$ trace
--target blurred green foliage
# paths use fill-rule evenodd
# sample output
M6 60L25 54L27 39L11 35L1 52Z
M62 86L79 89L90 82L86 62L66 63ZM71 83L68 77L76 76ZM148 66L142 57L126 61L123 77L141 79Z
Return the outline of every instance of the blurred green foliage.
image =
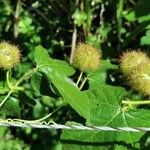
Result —
M130 1L120 0L116 1L112 0L46 0L37 1L33 0L0 0L0 37L1 41L5 40L18 45L22 52L22 61L12 72L12 82L16 83L16 80L29 70L35 67L35 62L38 64L44 63L36 61L37 57L43 56L41 51L36 58L34 52L36 45L41 45L47 49L47 53L52 57L59 60L50 60L49 65L54 71L52 75L45 68L39 72L34 74L30 79L23 82L24 91L13 93L6 103L0 110L1 118L9 118L38 119L53 111L63 103L62 97L70 104L60 110L53 116L53 121L64 124L67 120L85 123L85 119L90 124L96 124L103 125L102 120L97 120L96 117L100 112L99 105L92 114L93 118L88 121L89 109L84 102L88 101L87 94L93 101L90 106L90 109L98 103L98 99L94 98L93 91L100 88L96 83L100 83L104 85L108 84L118 86L124 85L128 90L128 85L122 83L122 78L117 69L119 55L127 49L142 49L149 53L150 47L150 6L148 0L128 0ZM82 146L65 143L60 143L60 136L61 132L59 130L4 128L0 127L0 149L3 150L39 149L48 150L75 149L73 150L84 149L95 149L91 146L85 147L82 142L90 142L83 137L90 135L90 132L80 133L69 133L64 130L61 139L63 142L69 138L73 140L79 138ZM71 52L74 29L77 29L76 38L77 43L81 42L85 42L90 44L97 48L102 50L103 56L102 67L92 74L89 78L89 85L91 89L85 92L85 95L78 91L78 89L72 86L70 80L65 81L67 76L71 76L74 81L78 77L78 69L76 73L73 67L70 67L66 61L69 61ZM140 144L133 144L136 140L133 139L132 144L125 143L131 136L130 134L124 138L124 134L117 135L119 140L126 140L122 143L111 143L104 147L98 149L145 149L150 147L148 132L144 135L135 135L136 138L141 138ZM8 90L5 78L6 72L0 69L0 102L4 99ZM105 92L110 91L114 98L113 103L115 103L115 97L119 96L114 94L121 90L116 87L111 91L111 87L107 86L101 94L105 97ZM108 138L111 135L103 133L102 135L96 134L94 138L101 138L100 142L104 142L102 137ZM143 97L136 93L128 92L128 95L134 99ZM71 99L65 95L67 90L71 91ZM84 115L78 105L86 110ZM143 118L147 115L147 111L142 113ZM76 96L80 97L74 105ZM100 97L96 90L95 96ZM125 125L125 120L123 120L121 125ZM117 139L110 139L109 143ZM57 73L63 78L57 77ZM44 56L44 61L48 60ZM135 116L139 115L138 111ZM124 96L124 91L121 96ZM102 118L105 118L104 113ZM103 112L107 110L100 110ZM103 146L104 143L99 144ZM104 105L110 105L108 103ZM136 125L134 123L130 125ZM94 139L88 139L92 141ZM64 86L59 86L59 84Z

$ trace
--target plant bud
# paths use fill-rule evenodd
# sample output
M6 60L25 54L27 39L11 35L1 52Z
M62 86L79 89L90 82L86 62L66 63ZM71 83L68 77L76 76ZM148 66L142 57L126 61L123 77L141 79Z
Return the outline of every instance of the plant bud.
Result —
M20 51L17 46L11 44L7 42L0 42L0 67L6 69L8 69L13 67L20 62L20 58L21 54L20 56Z
M141 65L141 63L147 63L148 61L148 64L150 60L149 58L146 54L146 53L139 51L137 51L133 50L135 51L130 51L126 52L121 56L120 61L120 68L122 72L125 76L128 76L130 73L136 66Z
M99 67L100 63L101 56L101 52L95 48L87 44L82 43L78 45L75 51L73 60L73 64L82 71L95 70Z

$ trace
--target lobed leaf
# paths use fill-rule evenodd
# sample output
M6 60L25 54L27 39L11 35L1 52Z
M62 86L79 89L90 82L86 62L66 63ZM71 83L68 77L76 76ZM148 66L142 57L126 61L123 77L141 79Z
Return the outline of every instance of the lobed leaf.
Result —
M122 108L121 105L121 101L127 93L123 88L106 85L93 84L91 88L87 91L89 96L91 97L91 101L95 100L96 105L90 105L90 117L88 121L87 119L87 125L94 126L110 126L115 128L120 127L149 127L150 125L149 118L150 120L150 111L148 110L139 109L127 110ZM139 142L140 138L145 134L141 132L137 133L136 133L125 131L127 132L99 131L73 131L63 130L63 132L61 136L63 147L63 149L71 148L75 147L76 150L85 149L90 150L101 149L105 149L104 145L110 143L114 142L114 145L123 141L122 145L126 146L130 144L131 148L135 148L133 144L133 143L138 142ZM108 144L108 146L106 149L110 146Z
M67 76L71 75L74 71L71 66L62 61L58 61L54 60L48 56L48 54L46 50L40 46L37 46L35 52L35 58L36 62L39 67L39 70L45 74L50 82L52 82L59 92L63 98L71 107L77 111L77 113L85 118L88 118L90 110L89 109L89 100L87 94L81 92L74 82L70 80Z

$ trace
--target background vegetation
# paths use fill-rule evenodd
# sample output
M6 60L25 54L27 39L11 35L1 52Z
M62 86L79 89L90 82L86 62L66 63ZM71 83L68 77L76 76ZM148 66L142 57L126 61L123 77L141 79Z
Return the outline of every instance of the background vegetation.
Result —
M68 0L4 0L0 0L0 37L1 41L5 40L18 45L22 52L22 59L20 64L13 70L13 77L17 79L28 70L35 67L34 50L37 45L41 45L48 50L47 51L52 58L63 60L68 62L72 62L72 53L77 43L82 42L88 43L101 50L103 54L103 59L104 59L112 63L111 66L106 64L106 68L103 69L103 75L101 75L98 81L101 83L106 82L111 85L120 86L124 85L127 89L129 86L124 83L120 71L112 75L112 70L107 71L109 68L113 69L118 63L118 59L121 53L127 49L141 49L149 53L150 47L150 6L148 0L131 0L127 1L123 0ZM34 77L30 80L25 81L24 86L26 90L18 94L14 95L9 99L13 99L11 105L10 103L0 110L1 118L12 118L37 119L53 111L62 104L62 100L59 95L51 91L46 77L42 77L40 87L38 87L38 77L32 76ZM0 149L5 150L37 149L50 150L48 149L57 150L62 149L62 144L60 142L60 137L61 131L59 130L12 128L0 127ZM53 117L53 120L58 123L64 124L68 121L74 121L83 123L84 119L77 114L70 106L66 105L66 106L57 111ZM111 149L137 149L142 145L133 147L129 145L119 142L117 147L114 147L115 142L106 146ZM3 92L2 85L5 84L5 71L0 69L1 101L4 97L5 93ZM141 148L145 149L149 147L149 143L144 142ZM142 97L135 92L132 96L133 97L138 99ZM76 80L79 74L78 69L76 74L71 77ZM76 148L74 145L74 149L85 149L85 147ZM148 138L148 133L146 133L146 142ZM63 148L69 150L70 146ZM85 88L89 87L87 84ZM94 149L90 147L89 149ZM95 148L102 149L98 147Z

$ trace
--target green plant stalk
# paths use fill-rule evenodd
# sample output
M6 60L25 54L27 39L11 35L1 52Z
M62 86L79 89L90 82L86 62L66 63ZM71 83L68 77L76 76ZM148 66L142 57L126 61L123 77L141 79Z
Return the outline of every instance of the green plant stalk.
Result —
M19 79L15 85L16 88L22 81L23 81L27 79L31 76L32 76L32 74L36 72L38 68L37 66L36 68L34 68L26 73Z
M13 119L11 120L21 122L28 123L35 123L33 122L39 123L50 117L52 113L49 113L49 114L39 119L34 120L30 120L18 119Z
M86 76L79 87L80 90L82 90L82 88L83 88L85 84L88 79L88 77L89 77L95 72L93 72L89 74L88 73L87 78Z
M100 13L99 17L100 15L100 23L99 21L100 26L103 26L104 24L104 17L103 17L105 10L105 6L103 2L101 5L101 9Z
M88 77L85 77L80 86L79 88L81 91L84 85L88 79L94 72L91 72L91 73L86 76Z
M73 29L72 38L71 49L70 60L69 61L71 65L73 63L73 59L76 46L77 38L77 27L75 23L73 23ZM80 7L78 6L79 4L79 0L76 0L75 3L76 8Z
M150 100L146 100L136 101L130 101L126 100L128 101L124 100L123 99L122 104L131 105L149 105L150 104Z
M80 82L83 75L83 71L81 71L77 81L76 83L77 87L79 83Z
M71 49L70 62L71 65L73 63L73 59L76 46L77 36L77 28L75 24L74 24L72 38L72 42L71 46L72 44Z
M14 88L11 84L10 80L11 74L10 76L11 70L12 69L8 70L6 74L6 78L7 84L9 88L10 89ZM23 88L21 87L17 87L13 90L23 90Z
M119 0L117 7L117 21L118 35L118 40L121 41L122 41L121 35L122 21L122 15L124 3L124 0ZM119 52L121 45L119 41L117 48L117 49Z
M8 70L6 74L6 79L8 87L11 89L12 87L10 83L10 74L11 70Z
M5 102L6 102L9 97L13 92L13 89L11 89L7 95L0 104L0 107L2 107Z
M21 0L18 0L16 6L16 10L14 16L15 20L14 27L14 37L17 38L19 33L18 22L20 21L18 21L20 16L21 4Z
M12 121L14 121L17 122L15 121L19 122L28 123L26 124L31 123L43 123L43 121L51 116L56 112L67 103L65 102L64 101L61 105L52 112L45 116L39 119L34 120L30 120L18 119L12 119ZM52 122L54 121L49 121L48 124L51 122Z
M30 77L37 69L37 67L33 69L23 75L17 82L14 86L10 85L10 84L9 79L9 75L8 71L6 76L8 77L6 77L8 81L6 82L9 84L8 87L9 85L11 89L10 90L8 94L7 95L0 104L0 107L2 107L12 93L16 90L20 90L21 88L17 86L22 82L22 81Z
M84 78L84 79L81 84L79 88L81 91L88 78Z
M40 122L48 118L54 114L56 112L67 103L65 102L64 102L52 112L49 114L45 116L44 117L37 120L35 120Z

